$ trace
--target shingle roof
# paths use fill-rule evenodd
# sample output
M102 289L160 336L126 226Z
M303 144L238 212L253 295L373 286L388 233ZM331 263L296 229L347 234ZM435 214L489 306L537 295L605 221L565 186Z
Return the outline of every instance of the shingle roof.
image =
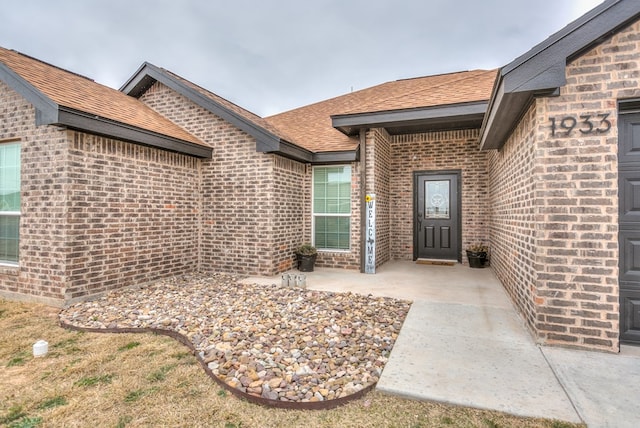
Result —
M201 146L206 146L203 142L180 127L153 110L135 98L126 95L116 90L97 83L87 78L62 69L14 51L0 47L0 61L27 82L58 105L100 117L123 124Z
M331 115L379 112L440 106L481 101L485 101L490 98L497 70L475 70L462 72L393 81L293 110L266 118L268 123L290 136L292 142L314 152L352 150L357 147L358 141L343 134L332 126Z

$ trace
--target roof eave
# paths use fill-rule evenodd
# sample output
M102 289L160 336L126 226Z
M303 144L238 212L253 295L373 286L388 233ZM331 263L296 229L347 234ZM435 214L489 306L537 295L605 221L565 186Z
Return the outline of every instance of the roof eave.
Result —
M258 152L275 154L298 161L307 163L312 161L313 156L312 152L296 145L283 140L280 140L277 145L270 145L260 141L256 141L256 151Z
M499 149L505 144L508 137L535 97L557 95L560 88L566 84L565 70L567 62L583 53L640 16L640 1L608 0L568 25L529 51L503 67L498 75L488 110L481 129L481 150Z
M212 149L208 147L139 128L128 125L108 119L62 106L59 107L58 119L54 124L66 126L70 128L132 142L144 145L189 155L201 158L212 158Z
M59 105L3 63L0 63L0 79L6 83L35 107L36 126L49 125L60 125L79 130L121 139L132 142L178 152L204 158L211 158L213 149L207 147L149 131Z
M288 158L302 163L319 164L331 164L352 162L359 161L359 149L339 151L321 152L313 152L281 139L278 148L274 148L258 143L256 145L256 151L266 153L274 154Z
M352 150L343 151L321 152L317 152L313 154L313 158L311 163L315 165L336 164L344 163L357 162L360 160L360 151L358 146L356 149Z
M491 102L484 118L480 133L480 150L500 149L504 144L514 128L525 113L529 105L535 97L558 95L560 87L565 84L564 65L560 68L556 67L530 81L516 89L509 87L509 81L499 77L494 89Z
M0 62L0 80L4 81L9 86L33 105L36 111L36 125L42 125L54 123L58 120L58 104L56 103L3 63Z
M415 132L421 130L441 129L468 127L480 127L488 105L487 101L478 101L440 106L377 112L335 115L331 116L333 126L346 135L351 136L356 135L364 128L385 128L394 131L391 133Z

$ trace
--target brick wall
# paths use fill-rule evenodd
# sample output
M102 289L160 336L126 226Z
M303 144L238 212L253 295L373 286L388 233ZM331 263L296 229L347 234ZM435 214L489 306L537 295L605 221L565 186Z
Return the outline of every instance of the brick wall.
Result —
M391 153L390 136L385 129L375 129L367 133L366 142L366 166L367 174L366 193L374 193L376 196L376 267L390 260L391 256L390 245L390 207L389 203L390 199L390 177Z
M550 277L543 277L538 283L541 307L547 312L539 321L538 329L541 339L548 343L558 343L617 351L619 332L618 245L617 100L640 97L640 23L636 22L568 64L566 71L567 85L562 88L560 97L542 100L540 109L545 121L538 129L539 140L538 145L541 172L564 164L569 168L552 183L543 180L539 188L540 205L562 207L562 211L556 214L541 212L540 221L555 225L556 230L545 230L540 234L539 255ZM607 132L583 135L579 132L551 135L548 119L554 117L592 115L598 127L597 115L607 113L612 126ZM557 195L551 192L560 185Z
M537 306L534 301L535 295L535 284L537 276L535 260L537 248L536 243L536 220L534 171L535 167L536 109L531 107L501 150L489 152L488 167L490 222L490 234L491 266L529 326L533 331L537 321ZM560 174L564 166L558 166L555 171L549 171L547 176L542 178L555 182L555 174ZM549 207L551 214L554 207Z
M488 199L487 152L479 152L479 129L402 135L391 137L390 191L390 222L394 237L391 241L391 258L401 260L413 260L414 206L413 172L421 171L460 170L462 183L462 251L472 243L488 242ZM466 257L462 257L463 262L467 264Z
M0 290L13 298L23 298L59 305L68 300L192 270L197 267L197 236L199 161L194 158L49 126L35 127L35 111L29 103L5 85L0 83L0 103L3 107L0 117L0 139L19 138L21 145L21 190L20 262L18 268L0 267Z
M67 233L67 280L66 299L72 299L130 285L147 283L157 279L196 270L198 261L198 227L200 215L200 160L192 157L69 130Z
M273 238L275 243L273 254L273 265L269 274L275 274L289 270L296 267L294 252L295 248L301 244L301 239L306 223L310 224L310 216L304 210L305 205L310 199L309 183L307 182L306 169L305 165L295 161L274 155L274 165L273 172L274 176L273 203L273 208L270 214L273 222Z
M0 294L16 299L33 300L56 305L62 304L66 279L65 270L65 242L66 200L65 191L67 187L66 154L67 146L65 133L54 127L35 127L35 109L23 98L4 83L0 81L0 141L8 139L19 139L21 147L21 190L20 249L20 268L0 266Z
M302 228L303 187L299 184L305 173L304 165L272 155L257 152L254 138L221 118L202 108L160 83L156 83L141 97L142 101L199 138L213 148L213 158L202 163L202 212L200 260L200 268L205 271L218 271L254 275L273 275L291 266L295 247L302 243L294 237Z
M619 347L618 261L617 108L619 100L640 97L640 23L634 23L569 63L566 69L567 82L558 97L538 99L502 150L490 155L493 212L492 227L493 265L540 342L617 352ZM581 133L589 128L580 116L591 115L595 127L604 128L598 117L606 113L612 126L605 132ZM559 126L565 117L575 117L579 124L570 134L560 129L553 135L551 125L552 117ZM526 227L530 202L534 219L531 227ZM514 273L516 263L521 263L523 267L520 277ZM506 218L514 226L514 231L501 226ZM530 169L532 173L533 196L527 178ZM500 171L510 166L515 170L511 173ZM519 195L510 189L527 189Z

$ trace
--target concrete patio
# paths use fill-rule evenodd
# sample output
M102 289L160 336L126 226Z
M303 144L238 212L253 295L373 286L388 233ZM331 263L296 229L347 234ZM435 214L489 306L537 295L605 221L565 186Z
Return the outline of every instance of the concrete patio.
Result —
M584 422L590 427L634 427L640 424L636 404L640 398L640 348L624 347L619 355L540 346L535 343L491 269L473 269L460 265L449 266L423 265L410 262L391 262L380 267L374 276L353 271L321 268L306 274L307 285L310 289L368 294L414 300L377 388L382 391L412 398L501 411L522 416L550 418L573 422ZM259 283L280 283L280 277L265 278L253 277L244 281Z

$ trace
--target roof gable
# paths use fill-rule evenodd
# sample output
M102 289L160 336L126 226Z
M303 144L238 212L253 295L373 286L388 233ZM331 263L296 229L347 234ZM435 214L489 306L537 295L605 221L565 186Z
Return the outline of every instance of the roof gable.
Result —
M122 86L121 91L135 97L139 97L156 82L160 82L198 105L230 123L256 139L256 148L257 152L273 153L304 162L321 162L325 157L314 152L304 145L291 139L286 132L259 116L167 70L145 62L131 78ZM355 160L355 153L348 159ZM337 162L337 158L328 160ZM344 157L344 153L340 158Z
M0 78L33 104L36 109L36 125L55 124L125 140L201 157L211 157L211 149L197 138L132 97L128 97L120 92L97 83L92 80L8 49L0 48Z
M481 149L497 149L502 147L511 131L534 97L554 95L558 93L560 87L566 83L565 72L566 63L583 53L623 27L640 17L640 2L636 0L608 0L554 34L544 41L502 68L498 74L481 133Z

